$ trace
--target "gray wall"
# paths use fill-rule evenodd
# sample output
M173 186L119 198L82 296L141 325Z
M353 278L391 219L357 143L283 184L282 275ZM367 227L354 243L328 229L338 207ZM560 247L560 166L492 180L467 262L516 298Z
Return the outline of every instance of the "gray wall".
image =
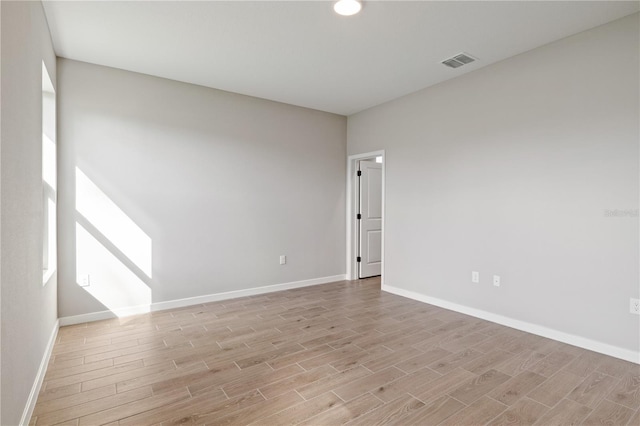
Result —
M0 424L13 425L19 422L57 318L55 276L46 286L42 286L42 175L41 171L42 121L41 115L42 91L41 68L44 60L55 85L56 61L41 3L37 2L1 2L1 129L0 162L1 225L2 230L0 271L1 293L1 415Z
M635 351L640 347L639 317L629 314L629 297L639 298L639 217L605 217L605 210L639 209L639 18L637 14L559 41L349 117L348 122L348 153L353 154L386 149L386 247L385 284L406 290L547 327ZM471 270L480 271L481 284L471 284ZM502 287L491 286L492 274L502 276Z
M60 252L59 307L61 317L138 304L140 298L131 294L149 291L152 303L336 275L345 273L345 188L346 118L340 116L100 66L62 59L58 63L59 95L58 107ZM103 212L119 209L104 220L76 204L77 167L108 200ZM123 215L129 218L127 226L136 228L133 237L141 232L151 240L151 274L136 258L135 252L107 226L117 224ZM90 288L80 287L76 282L82 273L90 273ZM92 241L90 250L78 246L87 238ZM287 265L279 266L280 254L287 255ZM94 249L93 261L82 256Z

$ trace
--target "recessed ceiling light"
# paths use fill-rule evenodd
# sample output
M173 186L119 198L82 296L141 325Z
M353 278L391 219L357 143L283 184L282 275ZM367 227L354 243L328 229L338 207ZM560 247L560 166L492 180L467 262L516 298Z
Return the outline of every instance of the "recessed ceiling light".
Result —
M339 14L345 16L350 16L356 14L361 10L362 6L361 2L357 0L338 0L334 5L334 11Z

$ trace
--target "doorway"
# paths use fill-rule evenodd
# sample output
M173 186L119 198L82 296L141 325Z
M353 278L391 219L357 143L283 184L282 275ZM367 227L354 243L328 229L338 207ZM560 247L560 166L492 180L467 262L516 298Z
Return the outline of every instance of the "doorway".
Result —
M384 233L385 189L385 151L381 150L362 154L348 156L347 205L347 278L353 280L381 275L381 282L384 283Z

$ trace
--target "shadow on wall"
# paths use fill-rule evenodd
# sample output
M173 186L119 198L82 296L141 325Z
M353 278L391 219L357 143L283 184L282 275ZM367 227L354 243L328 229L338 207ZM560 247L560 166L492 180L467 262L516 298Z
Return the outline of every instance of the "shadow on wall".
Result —
M152 239L128 216L84 173L77 166L75 170L76 192L75 227L76 233L76 283L118 317L139 313L149 312L152 300L152 292L150 286L152 275Z

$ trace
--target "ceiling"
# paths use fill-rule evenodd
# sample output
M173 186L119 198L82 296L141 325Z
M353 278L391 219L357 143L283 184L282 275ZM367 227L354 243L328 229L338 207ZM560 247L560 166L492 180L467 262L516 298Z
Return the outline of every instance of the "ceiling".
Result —
M344 115L348 115L474 70L556 40L639 11L639 1L495 1L411 1L365 1L361 13L348 18L334 14L331 1L184 1L164 2L142 1L110 2L83 1L77 2L44 1L44 7L58 56L176 80ZM467 52L480 60L458 69L447 68L439 62L460 52Z

